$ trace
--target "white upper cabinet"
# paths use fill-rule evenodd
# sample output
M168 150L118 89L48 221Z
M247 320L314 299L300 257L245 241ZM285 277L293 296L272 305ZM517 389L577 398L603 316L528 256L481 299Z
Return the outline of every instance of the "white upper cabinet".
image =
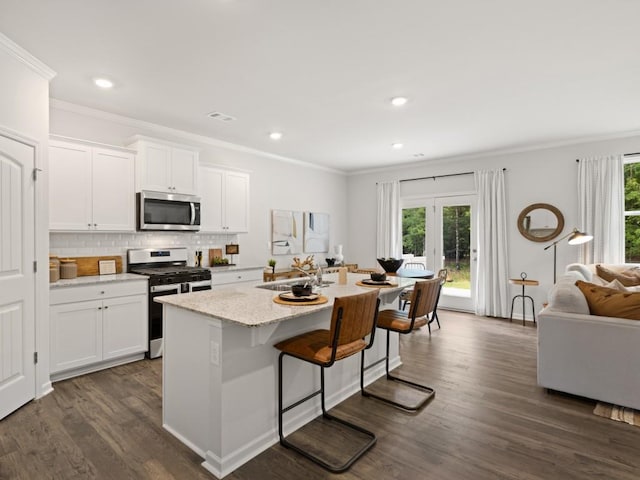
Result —
M108 148L87 142L83 143L65 140L51 139L49 151L50 179L49 187L50 221L50 230L69 231L135 231L134 154L124 149Z
M249 231L249 195L250 177L248 173L225 170L217 167L201 164L198 171L199 185L199 192L201 199L201 231L216 233L244 233Z
M191 194L197 194L197 186L198 150L190 147L162 141L141 136L134 136L129 147L137 151L136 162L136 191L146 190L170 193Z

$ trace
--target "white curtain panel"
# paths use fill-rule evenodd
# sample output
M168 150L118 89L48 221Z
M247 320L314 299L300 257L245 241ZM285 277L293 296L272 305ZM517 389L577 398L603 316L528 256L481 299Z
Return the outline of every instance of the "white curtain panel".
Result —
M480 170L475 173L475 183L478 196L477 219L478 248L477 263L476 302L476 314L506 318L509 314L508 254L507 233L507 221L504 173L502 169L496 170Z
M613 264L624 263L625 252L624 239L624 182L623 155L612 155L599 158L587 158L579 160L578 185L580 230L594 236L593 241L583 244L580 253L580 262L585 264L598 263L606 263Z
M376 250L377 258L401 258L402 252L402 223L400 201L400 186L398 181L391 182L382 182L377 184L377 245Z

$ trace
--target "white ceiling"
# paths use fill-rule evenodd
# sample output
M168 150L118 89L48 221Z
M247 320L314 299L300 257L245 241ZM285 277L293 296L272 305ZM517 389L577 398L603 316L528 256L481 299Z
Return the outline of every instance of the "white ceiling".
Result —
M640 1L634 0L105 0L0 0L0 31L59 73L51 85L51 97L203 135L279 155L350 172L414 161L419 153L424 160L537 145L640 129ZM106 75L117 83L111 91L98 90L92 83L93 76ZM227 123L212 121L205 114L217 110L238 119ZM410 98L405 107L392 107L388 100L399 94ZM283 139L276 143L267 137L272 130L283 131ZM395 141L405 144L401 151L390 148Z

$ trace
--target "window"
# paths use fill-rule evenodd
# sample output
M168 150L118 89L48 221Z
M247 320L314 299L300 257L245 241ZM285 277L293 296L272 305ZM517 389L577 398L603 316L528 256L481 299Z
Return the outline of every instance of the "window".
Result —
M625 194L625 261L628 263L640 263L640 160L637 156L635 159L625 161L624 168Z

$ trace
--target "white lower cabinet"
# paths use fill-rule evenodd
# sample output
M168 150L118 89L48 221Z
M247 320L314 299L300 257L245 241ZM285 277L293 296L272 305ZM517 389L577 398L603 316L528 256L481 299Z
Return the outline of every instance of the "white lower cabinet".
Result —
M88 301L52 306L50 314L51 342L51 374L79 367L98 362L102 360L102 337L101 326L102 322L101 301Z
M56 288L51 290L50 324L50 354L51 376L54 381L142 358L148 347L148 301L146 280L86 286Z
M216 268L212 268L212 288L216 288L218 286L230 285L230 284L261 280L262 282L263 267L254 269L237 270L227 271L217 271Z

